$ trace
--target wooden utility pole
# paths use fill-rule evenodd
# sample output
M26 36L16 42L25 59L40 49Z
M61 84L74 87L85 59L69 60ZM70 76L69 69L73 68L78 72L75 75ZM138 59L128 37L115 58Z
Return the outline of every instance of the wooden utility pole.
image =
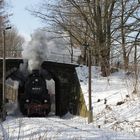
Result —
M84 50L87 50L87 58L88 64L87 62L88 68L88 98L89 104L88 119L88 123L89 123L93 122L93 118L92 103L92 89L91 91L92 87L91 88L92 83L91 76L92 76L91 69L91 46L90 48L89 44L86 43L82 46L86 49Z
M3 101L2 104L2 120L3 122L6 118L5 102L5 87L6 73L5 75L6 71L6 58L5 60L6 54L6 46L5 33L6 30L11 29L11 27L8 27L4 29L3 32L3 88L2 101Z
M91 84L92 84L91 79L91 49L92 48L88 47L88 66L89 72L88 70L89 76L88 81L88 85L89 99L89 108L88 119L88 123L89 123L93 122L93 118L92 105L92 98L91 93L92 95Z
M6 70L5 65L5 30L3 30L3 88L2 101L3 101L2 104L2 121L4 121L6 117L5 104L5 68Z

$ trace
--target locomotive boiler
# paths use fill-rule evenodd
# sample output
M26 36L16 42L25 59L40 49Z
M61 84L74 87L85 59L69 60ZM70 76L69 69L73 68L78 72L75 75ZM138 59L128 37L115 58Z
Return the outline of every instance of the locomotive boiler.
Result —
M45 78L43 76L39 71L40 70L33 70L31 74L28 75L24 83L23 90L24 92L19 94L19 104L21 112L25 115L30 116L37 114L40 115L46 116L50 112L51 104L50 98L50 94L48 94L48 90Z

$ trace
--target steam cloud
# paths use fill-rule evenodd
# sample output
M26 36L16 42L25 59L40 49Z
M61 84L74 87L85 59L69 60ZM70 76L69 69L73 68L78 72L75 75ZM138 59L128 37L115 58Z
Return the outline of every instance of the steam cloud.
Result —
M46 37L46 34L44 32L40 31L37 30L32 36L32 38L30 42L29 42L27 46L26 44L23 48L23 52L22 53L23 59L27 59L28 61L28 69L30 72L34 69L39 69L43 61L47 60L48 56L49 58L49 53L48 46L54 46L54 43L52 41L48 41Z

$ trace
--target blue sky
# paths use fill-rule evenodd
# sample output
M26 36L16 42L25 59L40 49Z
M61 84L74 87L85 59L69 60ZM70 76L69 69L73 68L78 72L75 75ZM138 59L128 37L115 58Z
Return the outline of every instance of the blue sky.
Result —
M41 22L41 21L30 14L26 9L27 7L30 8L34 6L40 1L42 0L7 0L11 7L10 8L10 13L13 13L13 15L10 19L11 24L15 26L18 30L20 34L21 34L27 39L31 38L30 37L30 34L33 33L34 30L42 26L43 26Z

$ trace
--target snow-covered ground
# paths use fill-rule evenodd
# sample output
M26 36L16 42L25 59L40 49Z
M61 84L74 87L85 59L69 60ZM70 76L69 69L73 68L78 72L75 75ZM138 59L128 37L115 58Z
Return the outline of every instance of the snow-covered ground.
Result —
M61 118L51 115L45 118L32 118L24 117L18 113L18 116L11 115L7 116L6 121L0 123L0 140L49 140L47 139L56 140L116 140L120 140L124 139L129 140L140 140L140 102L137 96L132 94L133 88L133 84L134 82L130 76L126 76L124 72L122 71L115 73L110 76L106 78L100 76L100 70L98 67L94 67L92 77L92 96L93 118L94 122L89 124L88 123L87 118L83 118L78 116L74 116L68 113ZM88 84L88 70L85 66L77 67L77 71L81 86L85 99L87 105L88 107L88 94L87 90ZM117 105L118 102L124 102L123 104Z
M135 81L133 77L133 72L132 75L128 75L123 71L116 72L112 74L108 77L102 77L100 72L100 68L98 67L92 67L92 103L93 113L94 123L93 121L94 126L99 127L104 129L108 128L116 131L130 133L136 135L140 138L140 98L136 94L132 94L132 93L134 89L134 85ZM85 99L87 107L88 107L88 69L86 66L82 66L77 68L77 70L78 76L80 80L81 86ZM139 93L139 89L140 87L138 87L138 95ZM139 82L138 80L138 84L139 86Z
M138 139L138 137L122 133L118 133L111 131L104 130L97 128L94 127L93 124L87 124L87 120L83 118L76 116L72 116L72 115L68 113L62 118L61 118L54 116L50 116L46 118L35 118L17 117L19 118L13 117L7 117L7 119L5 122L1 123L1 132L0 134L1 140L50 140L104 140L123 139L132 139L130 140Z

